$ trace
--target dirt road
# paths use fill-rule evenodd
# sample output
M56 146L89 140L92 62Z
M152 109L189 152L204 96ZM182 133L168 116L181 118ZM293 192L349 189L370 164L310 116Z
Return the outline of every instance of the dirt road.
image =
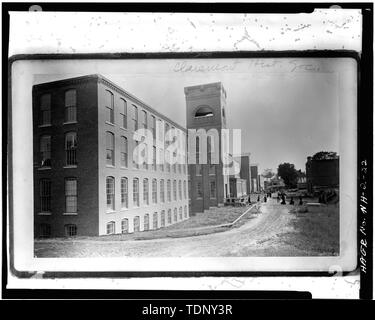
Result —
M35 242L35 254L39 257L43 256L56 257L101 257L105 256L110 257L197 257L238 256L286 256L307 255L304 251L296 248L293 244L293 227L291 221L294 215L289 212L288 206L279 206L273 198L266 205L262 205L260 213L256 215L245 224L240 227L213 234L185 238L127 241L80 241L48 242Z

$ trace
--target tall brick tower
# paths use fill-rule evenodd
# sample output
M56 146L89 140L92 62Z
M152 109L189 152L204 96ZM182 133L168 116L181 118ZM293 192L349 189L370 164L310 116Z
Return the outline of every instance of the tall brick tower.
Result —
M207 157L208 161L207 164L189 164L188 168L189 178L190 213L202 212L210 207L219 206L224 203L224 198L229 194L229 177L223 175L223 165L221 157L222 148L221 129L226 128L226 113L225 109L226 103L226 92L221 82L207 84L192 86L184 88L186 103L186 109L187 129L204 129L205 133L212 129L216 129L218 133L218 142L219 160L217 164L212 164L209 157L211 140L207 137L201 136L198 138L208 140ZM198 146L195 150L188 150L189 153L199 154L200 151Z

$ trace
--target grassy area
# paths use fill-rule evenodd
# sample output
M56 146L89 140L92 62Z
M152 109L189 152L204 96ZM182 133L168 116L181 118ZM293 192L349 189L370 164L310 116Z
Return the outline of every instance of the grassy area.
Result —
M196 228L200 227L211 226L229 223L233 222L237 218L249 208L247 207L224 207L220 208L215 208L214 210L203 213L198 213L194 216L190 217L191 218L180 223L173 225L169 227L170 230L179 229Z
M295 232L292 237L294 246L312 253L311 255L339 255L339 207L330 204L325 212L320 212L314 213L301 210L301 212L297 212L295 217L292 222Z
M211 227L233 222L250 207L222 207L218 208L212 209L206 213L200 213L191 217L187 220L162 228L155 230L146 231L126 234L120 234L91 237L57 238L52 239L38 240L38 242L71 241L89 240L104 241L116 241L139 240L149 240L163 238L177 238L209 234L224 231L228 229L227 227L222 227L202 229L202 227ZM247 219L251 218L251 214L245 216L235 225L240 227Z

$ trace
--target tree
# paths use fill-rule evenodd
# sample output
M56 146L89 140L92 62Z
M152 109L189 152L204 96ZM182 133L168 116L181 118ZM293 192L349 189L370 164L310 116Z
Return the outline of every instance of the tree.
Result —
M284 164L279 164L278 169L278 176L279 176L283 179L286 186L290 188L295 188L297 185L298 173L296 169L295 168L294 164L286 163L282 163Z
M323 160L336 159L338 157L336 152L332 152L322 151L315 153L312 158L314 159L312 160Z
M272 171L272 169L265 169L262 174L263 177L266 178L271 178L275 175Z
M300 169L298 170L297 171L297 176L300 177L306 177L306 175L304 171L303 173L301 169Z

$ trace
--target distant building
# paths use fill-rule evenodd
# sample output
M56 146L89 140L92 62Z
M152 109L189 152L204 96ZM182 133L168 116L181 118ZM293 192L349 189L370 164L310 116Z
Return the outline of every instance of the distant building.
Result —
M241 166L240 167L240 172L237 178L242 179L243 179L246 187L246 194L249 194L251 191L251 172L250 157L250 153L245 153L240 156L235 157L235 160L240 161ZM241 188L244 189L244 188L245 187Z
M276 174L273 177L269 178L265 181L265 189L270 192L273 192L281 190L285 188L285 184L283 179Z
M297 187L299 190L306 189L307 189L307 184L306 180L307 181L305 176L300 176L299 178L298 176L297 183Z
M266 189L265 187L265 183L266 179L263 175L259 175L259 177L260 187L262 191Z
M186 163L179 165L136 164L133 157L133 150L138 145L134 135L138 128L149 128L153 134L153 151L164 154L164 131L174 128L182 134L186 134L186 130L101 75L90 75L74 78L40 84L33 86L34 173L34 229L36 237L87 236L132 232L156 229L188 219L187 169ZM156 135L156 122L160 125L162 137ZM154 144L156 140L161 142L161 149Z
M250 167L250 174L251 180L250 185L250 189L252 193L259 192L261 191L260 184L260 176L258 172L258 164L251 164Z
M306 177L307 191L310 193L314 193L323 190L338 188L339 186L339 156L334 156L336 157L321 159L315 159L312 157L307 157L306 168Z
M248 194L247 189L247 180L239 178L232 177L231 176L229 180L230 184L230 195L228 195L232 198L239 198L247 195Z

